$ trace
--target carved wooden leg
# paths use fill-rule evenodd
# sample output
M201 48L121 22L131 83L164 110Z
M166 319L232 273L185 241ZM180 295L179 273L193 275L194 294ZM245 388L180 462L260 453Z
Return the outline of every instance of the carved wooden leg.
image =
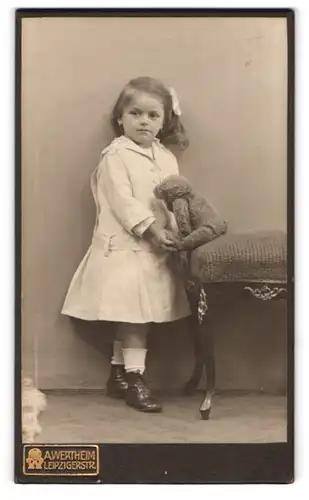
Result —
M203 359L201 342L200 338L199 325L195 312L189 319L189 330L190 335L193 340L194 362L194 367L193 372L189 380L185 385L183 390L186 395L193 395L201 379L203 371L204 365L204 359Z
M193 342L194 364L193 372L189 380L184 386L183 390L186 395L193 395L201 379L204 366L204 362L202 353L201 338L199 330L198 307L200 296L200 292L201 288L200 284L193 280L187 279L185 287L186 285L187 296L192 314L189 318L188 326L190 338Z
M212 315L205 315L203 322L200 326L200 336L202 348L202 354L205 367L206 371L206 393L203 401L200 407L200 413L203 420L208 420L209 418L211 409L213 405L213 398L215 391L215 364L214 341L214 331L213 326Z
M195 366L191 377L184 387L185 394L192 394L199 384L203 371L204 366L206 371L206 394L204 399L200 408L200 412L203 420L208 420L212 406L212 402L215 389L215 366L214 343L213 316L213 311L209 311L208 298L202 286L197 289L193 287L188 295L191 308L193 313L190 319L190 332L193 337L194 344Z
M201 416L203 420L208 420L213 403L213 398L215 391L215 363L214 340L214 332L213 319L214 311L212 306L209 306L209 297L201 286L197 310L199 342L199 346L201 350L202 361L206 371L206 393L200 409Z

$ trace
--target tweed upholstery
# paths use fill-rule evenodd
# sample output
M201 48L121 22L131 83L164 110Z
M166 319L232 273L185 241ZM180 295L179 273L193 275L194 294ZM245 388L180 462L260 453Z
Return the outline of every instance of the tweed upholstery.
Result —
M258 232L235 233L227 233L210 242L203 245L193 251L191 257L191 271L194 277L198 278L204 282L229 282L233 281L244 282L281 282L283 283L287 281L287 238L285 232L275 231L256 231Z

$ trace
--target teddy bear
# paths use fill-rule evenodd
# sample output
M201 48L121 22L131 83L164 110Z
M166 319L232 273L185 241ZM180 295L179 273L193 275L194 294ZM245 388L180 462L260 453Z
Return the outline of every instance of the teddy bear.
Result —
M179 236L173 239L179 251L190 251L218 237L227 231L227 222L223 220L213 206L209 203L205 197L198 196L194 191L189 182L184 176L176 175L170 175L155 187L154 194L156 198L164 201L169 211L173 212L179 229Z

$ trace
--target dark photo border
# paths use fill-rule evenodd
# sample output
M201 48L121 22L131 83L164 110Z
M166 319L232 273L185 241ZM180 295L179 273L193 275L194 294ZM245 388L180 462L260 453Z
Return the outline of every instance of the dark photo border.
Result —
M209 484L236 483L292 483L294 478L294 155L294 66L295 62L294 47L294 34L295 26L294 11L290 9L92 9L16 9L15 14L15 216L15 483L59 483L88 484L101 482L107 484L133 484L137 483L152 484L182 484L205 483ZM100 468L99 476L64 477L28 476L23 474L23 448L21 436L21 247L21 215L22 211L21 196L22 175L21 160L21 55L22 19L41 16L48 17L108 17L112 16L149 17L165 16L182 17L277 17L286 18L288 31L288 161L287 169L288 189L288 217L288 319L287 323L288 339L287 344L288 362L287 407L288 430L286 443L251 444L99 444Z

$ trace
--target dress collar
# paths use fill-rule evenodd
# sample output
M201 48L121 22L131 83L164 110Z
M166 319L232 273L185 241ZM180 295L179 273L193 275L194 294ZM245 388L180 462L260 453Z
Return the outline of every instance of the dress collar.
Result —
M153 157L150 150L141 147L132 140L124 135L123 135L113 140L110 146L114 146L118 149L126 149L131 150L144 156L152 160L156 160L158 150L160 146L160 142L159 139L155 138L152 145Z

